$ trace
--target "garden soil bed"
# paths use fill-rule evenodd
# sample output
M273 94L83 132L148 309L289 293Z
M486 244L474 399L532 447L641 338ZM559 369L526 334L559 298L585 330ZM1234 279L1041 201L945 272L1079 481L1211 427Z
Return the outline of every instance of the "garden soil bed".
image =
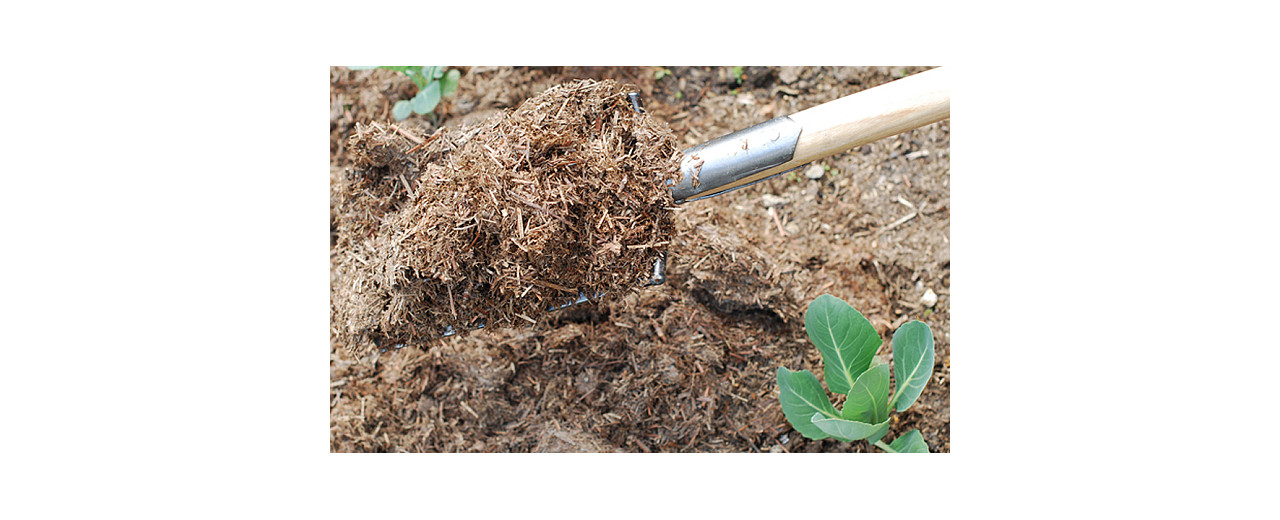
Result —
M414 344L398 350L348 349L337 322L331 322L330 447L333 452L827 452L868 451L867 444L804 439L787 424L777 401L776 368L808 369L821 377L821 359L802 328L805 305L819 294L830 293L853 304L876 326L887 344L894 329L912 318L929 323L936 340L935 376L913 409L896 415L887 439L917 427L934 452L950 452L949 259L949 119L822 160L823 177L812 181L800 171L721 196L682 205L676 212L665 285L642 287L543 316L535 326L491 328ZM564 67L542 68L460 67L463 73L456 96L444 99L431 116L413 116L396 126L421 139L441 129L480 124L555 85L578 79L612 80L637 87L650 117L669 126L681 148L921 71L928 67L745 67L740 81L725 67ZM389 125L391 104L415 94L409 79L386 70L356 71L331 68L331 259L338 265L340 180L354 165L349 141L359 123ZM931 309L920 302L926 290L939 296ZM330 285L340 288L345 274L334 268Z

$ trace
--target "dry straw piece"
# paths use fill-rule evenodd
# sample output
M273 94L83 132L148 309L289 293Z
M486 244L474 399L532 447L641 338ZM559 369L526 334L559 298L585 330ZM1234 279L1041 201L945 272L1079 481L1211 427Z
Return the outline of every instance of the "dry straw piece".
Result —
M359 125L346 146L355 167L339 176L335 212L337 243L333 250L331 287L332 325L335 340L355 351L374 345L384 348L439 338L448 327L464 330L478 326L523 326L580 296L608 295L639 285L669 241L674 227L668 183L677 179L680 152L669 129L633 109L627 95L631 89L612 81L579 80L555 86L510 111L474 127L442 130L422 139L403 129L380 124Z

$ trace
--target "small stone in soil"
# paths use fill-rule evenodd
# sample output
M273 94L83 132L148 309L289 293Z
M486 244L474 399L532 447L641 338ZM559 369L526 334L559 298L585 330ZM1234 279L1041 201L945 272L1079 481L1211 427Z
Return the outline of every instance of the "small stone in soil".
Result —
M780 206L789 203L788 199L783 197L771 194L764 194L761 198L761 203L767 208Z
M809 179L814 180L818 180L822 178L825 172L823 166L817 163L812 163L805 171L805 176Z
M927 289L921 298L920 303L927 307L931 308L935 306L938 300L938 296L931 289Z
M800 67L796 66L786 66L779 69L779 79L782 83L789 84L793 83L799 79Z

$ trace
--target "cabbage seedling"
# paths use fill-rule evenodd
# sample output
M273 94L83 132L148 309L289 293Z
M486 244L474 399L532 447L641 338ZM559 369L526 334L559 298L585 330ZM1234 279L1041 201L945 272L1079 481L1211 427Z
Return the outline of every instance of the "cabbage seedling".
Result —
M442 96L451 97L456 91L461 73L456 69L450 69L446 72L445 68L440 66L349 66L350 70L364 70L378 68L401 72L411 79L419 89L416 95L411 100L401 100L396 102L392 109L392 115L398 121L405 119L412 113L423 115L431 113L439 102Z
M805 437L816 440L830 437L847 442L864 440L888 452L928 453L928 448L919 431L914 429L900 436L888 445L881 441L889 429L890 410L905 411L917 400L931 376L934 365L934 343L930 327L921 321L908 322L895 331L892 342L894 391L890 394L890 365L876 360L876 353L883 344L880 336L866 318L845 301L825 293L810 303L805 315L805 328L810 340L820 351L824 367L824 379L831 392L847 395L843 408L837 411L814 374L806 370L792 371L780 366L777 375L782 409L789 423Z

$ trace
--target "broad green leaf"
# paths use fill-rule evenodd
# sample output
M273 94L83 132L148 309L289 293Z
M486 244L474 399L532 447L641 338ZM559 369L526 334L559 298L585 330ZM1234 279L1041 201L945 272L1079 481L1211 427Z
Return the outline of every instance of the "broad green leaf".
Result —
M893 353L894 377L897 386L892 403L898 412L906 411L917 399L930 379L934 365L934 341L930 328L921 321L911 321L900 327L893 335Z
M929 453L928 447L918 429L913 429L905 434L901 435L889 444L890 448L900 453Z
M879 424L888 418L889 410L888 404L890 380L890 371L888 365L876 365L862 373L855 382L844 405L841 415L843 419L871 424Z
M871 435L866 438L867 442L873 444L881 440L888 432L891 420L886 419L884 422L880 423L879 428Z
M418 114L422 115L430 113L437 105L440 99L440 86L439 82L433 82L418 93L413 100L413 111Z
M823 294L809 304L805 318L805 328L809 338L819 350L823 358L825 381L832 393L848 394L857 378L870 366L872 359L882 342L879 335L866 318L847 303L829 294Z
M887 419L879 424L873 424L828 417L820 413L816 413L809 419L813 424L830 436L846 442L852 442L858 440L867 439L873 443L881 438L887 432L890 421Z
M807 370L791 371L783 367L779 367L777 374L781 406L784 414L792 426L804 436L816 440L823 439L829 436L811 423L811 418L815 415L832 418L840 417L829 400L821 384L813 374Z
M397 120L402 120L408 117L412 111L412 107L410 102L406 100L400 100L395 103L392 110L393 117Z
M456 69L450 69L440 81L442 95L446 97L450 97L456 92L460 77L460 72Z

